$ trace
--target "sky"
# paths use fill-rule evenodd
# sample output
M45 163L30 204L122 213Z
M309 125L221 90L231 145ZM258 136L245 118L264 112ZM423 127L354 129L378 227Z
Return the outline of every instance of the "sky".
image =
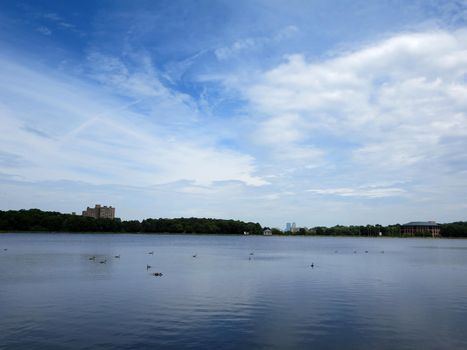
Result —
M467 0L242 1L41 1L0 1L0 210L31 208L75 213L98 203L116 207L116 216L126 219L169 217L208 217L251 221L283 229L286 222L297 222L297 226L387 224L429 220L444 222L467 220Z

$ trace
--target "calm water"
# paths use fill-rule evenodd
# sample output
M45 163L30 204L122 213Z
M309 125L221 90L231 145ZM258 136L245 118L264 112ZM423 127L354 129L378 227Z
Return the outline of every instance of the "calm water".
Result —
M0 348L13 349L350 349L467 349L467 240L328 238L158 235L0 234ZM153 277L150 272L163 272L163 277ZM88 259L93 255L97 256L96 262ZM107 257L106 265L98 262ZM154 266L148 272L146 264Z

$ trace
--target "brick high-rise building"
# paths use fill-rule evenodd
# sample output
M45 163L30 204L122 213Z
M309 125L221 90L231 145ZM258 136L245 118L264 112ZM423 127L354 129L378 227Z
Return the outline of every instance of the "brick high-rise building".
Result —
M107 207L108 206L103 206L96 204L94 208L87 207L87 209L86 210L82 212L82 216L91 217L98 219L99 218L103 218L114 219L115 217L115 208L111 206Z

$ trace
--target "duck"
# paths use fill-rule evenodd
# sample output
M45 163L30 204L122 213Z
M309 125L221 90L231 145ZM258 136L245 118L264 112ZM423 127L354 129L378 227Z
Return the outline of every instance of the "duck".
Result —
M365 253L368 253L368 250L365 250Z
M159 272L156 272L151 275L158 277L163 276L163 273Z
M116 255L115 258L120 258L120 254L118 255Z
M96 258L96 256L93 256L88 259L94 261Z
M153 255L154 253L154 251L152 251L147 254Z
M152 268L152 266L148 265L146 266L147 270L148 270Z
M101 259L100 264L105 264L106 263L106 259L102 260Z
M196 258L197 256L197 254L195 254L194 253L193 258Z
M313 263L309 266L312 268L314 268L314 263Z

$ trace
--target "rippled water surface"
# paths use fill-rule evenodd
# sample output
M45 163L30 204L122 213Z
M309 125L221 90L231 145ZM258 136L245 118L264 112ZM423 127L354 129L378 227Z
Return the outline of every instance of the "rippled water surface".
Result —
M76 234L0 234L0 348L13 349L312 349L467 349L467 240L327 238L227 236L77 234ZM163 272L163 277L153 277L152 272ZM105 265L98 262L107 258Z

